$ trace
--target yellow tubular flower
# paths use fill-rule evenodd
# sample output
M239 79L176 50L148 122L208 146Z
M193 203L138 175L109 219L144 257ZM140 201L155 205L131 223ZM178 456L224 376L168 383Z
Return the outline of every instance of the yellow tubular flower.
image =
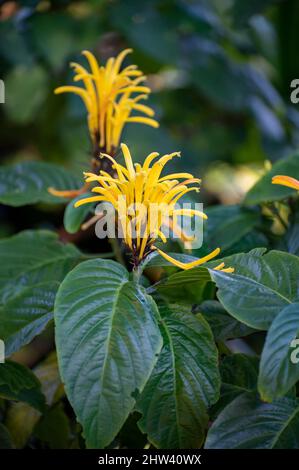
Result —
M120 144L125 162L125 166L121 165L111 156L105 155L112 163L112 167L115 171L115 177L101 170L99 175L84 172L86 183L95 182L99 184L91 189L96 195L76 201L75 208L87 203L104 201L110 202L114 208L121 226L122 236L126 245L132 252L135 266L141 261L154 249L167 260L182 269L190 269L206 262L218 255L220 251L218 248L208 255L190 263L181 263L154 246L154 242L159 238L164 242L168 240L163 231L163 226L174 226L176 217L181 214L187 217L197 216L203 218L208 218L203 212L193 209L177 209L176 202L189 191L199 191L199 180L187 173L178 173L160 177L166 163L175 157L179 157L180 153L176 152L159 157L157 152L149 154L142 165L138 164L134 165L128 147L124 144ZM225 264L221 263L216 269L222 270ZM186 240L186 234L182 231L182 239ZM191 184L196 184L196 186L187 186Z
M293 189L299 190L299 180L296 179L288 176L282 175L277 175L272 178L272 184L277 184L289 187Z
M82 51L88 62L89 70L77 63L70 63L75 73L73 82L82 82L83 87L75 86L63 86L56 88L55 93L59 94L67 92L76 94L81 97L87 110L89 131L95 148L112 154L118 146L124 126L128 122L142 123L154 127L159 127L158 122L153 119L154 111L149 107L139 102L149 97L150 89L142 84L146 78L136 65L131 65L121 70L121 66L124 59L132 50L127 48L115 58L109 58L105 66L100 66L92 53L88 51ZM142 115L132 116L134 111Z

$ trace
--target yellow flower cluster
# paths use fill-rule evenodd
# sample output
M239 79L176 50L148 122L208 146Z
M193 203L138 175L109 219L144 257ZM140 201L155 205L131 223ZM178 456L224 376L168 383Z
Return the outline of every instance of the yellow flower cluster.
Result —
M184 195L192 191L198 192L200 180L189 173L177 173L161 176L163 168L172 158L180 156L179 151L159 157L157 151L149 154L142 165L133 163L129 149L125 144L121 144L123 154L126 166L122 165L109 155L103 155L112 161L112 167L116 173L115 177L102 170L99 175L91 173L85 173L86 183L95 182L99 184L91 189L96 195L81 199L75 203L75 208L87 203L106 201L112 204L119 219L124 240L136 259L140 261L146 257L152 249L156 249L166 260L183 269L190 269L200 265L210 260L219 254L220 249L218 248L208 255L190 263L181 263L154 246L155 240L159 238L164 242L168 241L162 226L169 225L179 231L176 222L177 216L193 217L195 216L207 218L203 212L193 209L178 208L177 203ZM232 268L223 269L224 263L215 268L228 272L233 272Z
M49 188L51 194L61 197L74 197L90 188L93 183L99 184L90 190L97 195L78 200L75 204L76 208L86 203L103 201L111 203L117 215L122 237L125 243L132 253L135 264L139 263L155 248L166 260L183 269L189 269L207 262L219 254L219 248L204 257L189 263L182 263L155 247L154 242L159 239L166 243L167 235L163 232L165 225L185 242L191 242L190 237L177 224L177 216L207 218L203 212L193 209L177 208L177 202L190 191L199 191L200 180L187 173L177 173L161 176L162 171L167 162L179 155L179 151L159 157L159 153L153 152L147 157L142 165L133 163L128 146L121 144L125 163L124 167L113 158L119 145L124 125L129 122L142 123L156 128L160 124L153 118L154 110L140 102L148 97L151 90L143 84L146 78L136 65L129 65L122 69L123 60L131 50L127 48L115 58L109 58L105 66L100 66L92 52L82 51L89 64L89 70L77 63L71 63L75 73L74 82L82 82L83 86L62 86L54 90L56 94L68 92L74 93L82 98L88 113L88 126L96 157L100 156L110 162L110 170L106 171L97 165L91 168L95 173L89 172L85 173L85 185L79 190L65 191ZM233 268L224 268L224 262L214 269L233 272ZM91 222L97 219L96 215Z
M116 58L110 57L105 66L100 66L92 53L88 51L82 51L89 64L89 70L77 63L71 63L75 73L74 82L82 82L85 87L75 86L63 86L56 88L55 93L59 94L67 92L74 93L81 97L87 110L89 131L95 148L112 154L119 145L124 125L129 122L142 123L154 127L159 127L158 122L153 119L154 111L148 106L139 102L149 97L150 88L142 84L146 78L136 65L130 65L121 70L123 60L132 49L125 49ZM132 116L133 110L142 115Z

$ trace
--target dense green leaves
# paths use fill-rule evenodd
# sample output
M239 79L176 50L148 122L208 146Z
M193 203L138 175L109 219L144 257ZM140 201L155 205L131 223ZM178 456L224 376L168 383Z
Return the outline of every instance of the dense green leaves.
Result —
M254 330L243 323L240 322L227 313L223 307L219 302L212 300L207 300L198 306L194 306L193 311L194 313L198 312L203 315L205 319L209 324L213 332L214 336L217 341L224 341L228 339L237 338L241 337L246 336L254 332Z
M39 202L50 203L59 203L64 202L63 198L58 197L51 195L48 191L48 187L54 187L55 189L62 190L77 189L80 185L80 179L75 176L70 172L58 165L37 161L26 161L13 165L5 166L0 169L0 202L12 206L22 206L28 204L34 204Z
M270 404L264 403L258 400L254 394L243 394L237 398L224 409L212 426L209 431L205 447L208 449L213 449L217 448L224 449L269 449L278 448L299 449L299 400L291 398L281 398Z
M69 425L69 421L64 411L61 402L58 405L47 411L37 424L34 430L34 435L44 442L52 449L64 449L68 448L68 442L71 434Z
M258 224L261 218L260 213L256 210L245 208L238 205L229 205L227 206L215 206L205 211L209 219L206 224L207 230L205 233L210 248L214 249L220 245L222 252L233 246L253 230Z
M10 238L0 241L0 255L2 262L0 266L0 309L1 337L5 342L6 354L9 355L31 340L34 336L40 333L52 317L55 295L60 283L69 270L73 268L83 257L79 250L71 244L62 244L54 233L46 231L25 231Z
M6 398L6 399L22 401L26 402L39 410L43 410L45 405L45 398L41 391L41 385L37 378L29 369L22 365L11 361L7 361L0 366L0 397Z
M211 284L211 278L208 269L203 267L199 267L191 270L180 271L171 275L164 279L155 286L161 295L165 296L173 302L177 301L190 304L202 302L206 289L209 289L209 285Z
M259 358L256 356L250 356L238 353L227 356L224 358L220 365L221 381L221 394L220 398L213 408L212 413L214 416L219 414L220 411L237 397L245 392L252 392L257 390L257 386L259 362Z
M217 350L208 324L200 315L196 317L189 313L186 308L171 305L160 307L161 317L161 329L164 341L164 345L155 368L136 406L143 416L139 423L141 430L147 434L150 441L158 448L198 448L203 440L208 419L206 410L218 399L220 380L218 366Z
M295 154L291 156L280 160L273 165L270 171L265 174L253 187L247 194L244 201L244 205L251 205L280 200L296 194L296 190L279 185L275 185L271 183L273 175L287 175L299 179L299 154Z
M143 288L129 280L128 272L116 262L96 259L84 262L75 268L64 280L58 292L55 305L56 339L60 369L69 399L82 425L88 447L100 448L109 444L118 432L133 408L138 395L142 390L154 367L163 342L157 323L157 308L151 297L145 294Z
M267 401L271 401L286 394L289 390L299 379L299 363L296 359L296 346L298 352L298 344L292 345L292 341L298 336L299 330L299 303L295 303L285 307L275 318L268 332L261 359L259 379L259 391L263 400Z
M11 120L15 121L22 124L30 122L34 117L45 99L47 93L48 83L47 84L48 78L47 73L43 67L37 65L32 67L19 66L12 70L12 71L7 77L5 82L6 90L6 97L5 110ZM30 95L31 99L27 100Z
M231 265L235 268L235 272L231 274L218 271L210 271L212 279L216 282L218 289L217 295L219 299L228 312L237 319L254 328L259 329L268 329L275 316L285 307L299 300L299 260L296 256L277 251L272 251L263 255L263 250L258 249L246 254L239 254L226 258L227 265Z
M25 402L19 402L15 403L12 403L8 410L7 416L5 421L11 435L13 441L17 448L21 448L25 446L33 431L42 416L40 412ZM64 395L63 388L59 375L57 361L55 353L51 353L46 359L33 369L33 372L41 383L42 393L46 398L46 402L49 407L51 407L56 404L59 399Z

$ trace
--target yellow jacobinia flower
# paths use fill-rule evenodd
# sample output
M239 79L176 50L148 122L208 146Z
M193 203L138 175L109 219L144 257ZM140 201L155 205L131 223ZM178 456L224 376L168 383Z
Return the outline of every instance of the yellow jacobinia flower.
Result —
M83 87L75 86L62 86L55 89L55 95L67 92L78 94L82 99L88 112L88 127L96 151L100 148L103 152L113 153L118 146L124 126L128 122L143 123L153 127L159 127L158 122L153 119L154 111L149 107L139 102L147 98L151 90L142 84L146 78L136 65L130 65L121 70L121 66L124 59L132 50L127 48L115 58L111 57L107 61L105 66L100 66L92 52L86 51L82 52L89 64L89 70L77 63L70 63L75 73L73 82L82 82ZM142 114L135 116L130 115L135 111Z
M288 176L282 175L277 175L272 178L272 184L277 184L289 187L293 189L299 190L299 180L296 179Z
M70 63L75 73L73 82L82 82L83 86L62 86L55 89L55 94L67 93L74 93L81 97L87 110L88 116L88 126L94 149L94 154L97 158L100 151L109 153L113 155L118 147L123 129L126 123L130 122L141 123L157 128L160 124L153 118L154 114L153 109L140 102L148 98L150 88L142 84L146 78L136 65L130 65L121 70L123 59L133 50L125 49L116 58L110 57L104 66L100 66L92 53L88 51L82 51L88 62L89 70L77 63ZM52 188L47 189L53 196L74 198L88 189L88 184L79 190L63 191Z
M102 156L110 160L117 176L113 176L102 170L99 175L91 173L85 173L86 183L96 182L100 184L91 190L97 194L80 200L75 203L75 207L92 202L106 201L111 203L118 217L125 243L131 251L136 265L149 254L155 248L166 260L183 269L190 269L200 265L210 260L219 254L220 249L218 248L208 255L202 258L189 263L181 263L154 246L155 241L159 238L165 243L167 238L163 231L163 226L170 225L173 230L177 230L176 217L182 215L188 217L198 216L204 218L208 218L203 212L193 209L185 209L177 208L176 204L187 193L193 191L198 192L200 180L187 173L176 173L161 177L162 170L168 161L177 156L181 156L179 152L168 154L156 159L159 155L156 151L148 155L142 166L138 163L134 165L128 147L124 144L120 144L126 165L124 166L116 162L114 158L106 154ZM225 264L221 263L216 269L223 269ZM228 268L224 271L233 272L232 268ZM182 238L186 239L188 235L182 234Z

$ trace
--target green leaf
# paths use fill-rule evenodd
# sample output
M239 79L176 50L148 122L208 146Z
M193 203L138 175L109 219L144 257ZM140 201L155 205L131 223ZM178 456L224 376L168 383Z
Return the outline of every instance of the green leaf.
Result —
M45 398L41 391L41 385L38 379L31 371L31 370L24 366L15 362L7 361L0 366L0 397L11 400L23 401L31 405L40 411L44 410L45 404Z
M291 156L280 160L273 165L270 171L265 174L251 189L247 194L244 201L244 205L252 205L281 200L292 195L296 195L296 191L293 189L279 185L272 184L272 177L276 175L287 175L299 179L299 154L295 154Z
M7 429L4 425L0 423L0 449L10 449L12 448L11 437Z
M280 249L280 246L282 246L282 250L296 255L299 256L299 204L296 212L293 223L289 225L288 229L287 229L282 240L280 240L281 245L276 248Z
M5 352L6 356L10 356L13 352L17 351L23 346L28 343L37 335L41 333L48 323L53 317L53 310L56 293L59 287L59 282L45 282L32 287L24 288L21 293L7 301L4 305L0 306L1 337L5 344Z
M213 416L218 415L227 405L244 392L252 392L257 390L257 385L259 362L258 357L241 354L238 353L227 356L224 358L220 365L221 381L222 379L220 399L213 407L212 412Z
M251 17L260 13L273 3L273 0L235 0L232 4L230 12L233 18L235 25L239 27L239 28L243 26L248 22Z
M220 246L222 251L226 250L246 236L260 221L260 214L258 211L250 209L237 205L230 205L226 206L218 206L210 208L206 212L208 219L207 224L206 222L207 230L206 237L208 241L209 247L215 249L215 247Z
M5 105L4 109L10 119L20 124L25 124L33 120L47 95L48 89L48 76L44 68L38 65L31 65L30 67L20 66L20 65L12 69L13 70L5 77Z
M298 257L284 252L276 251L272 251L262 256L264 250L260 249L256 249L246 254L240 254L231 256L225 259L226 264L235 268L235 272L231 274L219 271L215 271L210 270L211 277L215 281L218 288L217 296L224 307L233 317L253 328L264 330L268 329L275 317L283 308L299 300L299 261Z
M34 429L34 435L39 439L44 442L48 445L50 449L67 449L68 447L70 436L70 430L69 421L64 411L61 402L53 408L47 411L37 424Z
M228 339L238 338L246 336L254 332L254 330L246 325L238 321L227 313L223 307L219 302L212 300L206 300L201 304L193 308L193 313L198 313L202 314L205 319L209 324L213 332L214 336L217 341L224 341Z
M119 431L134 406L137 395L141 392L153 369L162 346L162 340L157 323L157 308L152 298L146 294L142 287L130 281L128 272L116 262L96 259L82 263L69 273L61 285L55 303L56 340L60 368L67 395L83 428L88 447L102 448L108 445Z
M39 202L48 203L60 203L65 201L65 199L51 195L48 191L49 186L59 190L69 190L79 188L81 183L80 179L62 167L51 163L36 161L26 161L14 165L4 166L0 169L0 202L7 205L16 206L21 206L29 204L34 204Z
M190 304L199 303L203 301L205 297L205 291L208 285L211 284L211 277L207 268L200 267L189 270L180 271L171 275L155 285L158 292L169 299L173 302L180 301L186 302Z
M218 355L211 331L206 321L200 315L195 316L178 306L160 307L161 317L161 328L164 340L164 345L159 357L158 362L137 404L137 409L144 415L138 423L143 433L147 433L149 441L159 448L198 448L203 441L208 421L207 408L213 404L218 399L220 382L218 367Z
M14 403L9 407L6 419L6 424L11 434L12 439L16 446L16 447L21 448L25 446L41 416L41 413L26 403L17 402L19 403ZM34 373L40 381L43 394L46 398L47 405L51 406L57 402L63 395L63 387L59 376L57 360L55 353L51 353L45 360L36 366L33 370Z
M258 386L261 397L264 401L271 401L286 394L299 379L299 364L291 362L291 355L294 350L291 345L292 341L296 338L299 332L299 303L294 303L284 308L275 318L267 334L266 340L261 358L259 378Z
M63 385L60 378L59 372L56 352L52 352L46 359L39 364L33 369L34 373L40 381L42 387L42 391L46 398L46 403L50 406L56 403L64 394Z
M130 44L134 45L145 53L159 62L169 64L176 64L178 60L180 47L179 42L179 38L176 32L177 23L173 21L172 14L162 14L155 4L157 2L141 2L134 0L133 1L111 5L110 18L115 28L124 34ZM138 15L139 21L134 21L134 15ZM176 8L173 3L172 8Z
M41 230L42 231L24 231L10 238L0 240L0 257L2 261L0 268L0 309L1 339L5 341L6 352L8 356L30 341L43 330L53 315L53 309L56 292L65 275L80 261L84 258L81 252L73 245L61 243L55 233Z
M91 193L85 193L70 201L66 207L64 214L64 224L65 230L69 233L73 234L80 230L81 225L95 204L85 204L79 207L73 207L76 201L87 197Z
M299 400L285 397L277 400L271 404L260 402L254 394L243 394L237 398L224 409L210 429L206 441L205 448L210 449L272 449L276 448L281 449L299 449Z
M11 407L8 409L5 423L8 429L14 444L17 448L22 448L25 446L31 435L34 427L38 421L41 415L40 412L30 406L27 403L19 402L17 403L13 403Z
M45 13L40 13L37 15L33 15L30 22L30 29L29 33L37 51L50 65L52 68L57 69L63 66L64 62L70 54L76 51L76 25L75 20L72 16L65 13L57 12L49 12Z

